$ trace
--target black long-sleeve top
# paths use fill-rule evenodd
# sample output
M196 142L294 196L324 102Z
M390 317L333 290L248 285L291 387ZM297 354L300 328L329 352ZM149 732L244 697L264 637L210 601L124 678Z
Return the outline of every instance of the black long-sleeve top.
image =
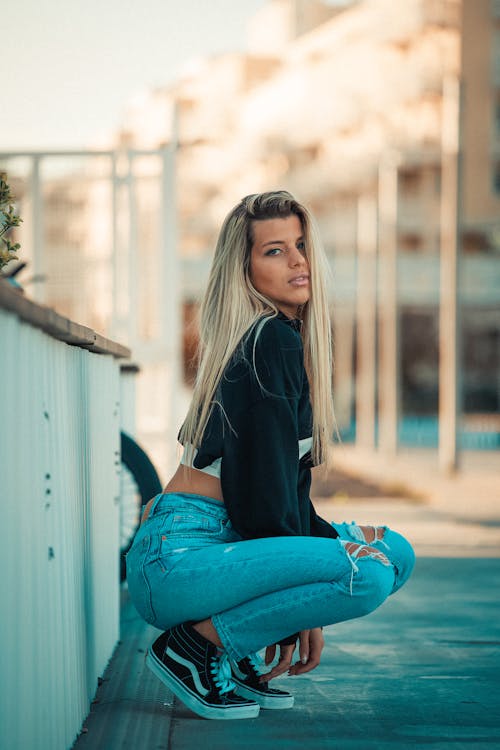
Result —
M218 386L214 406L201 443L192 464L197 469L204 470L220 458L220 477L224 502L235 530L245 539L278 536L317 536L335 538L339 535L330 524L317 515L309 498L311 475L312 413L309 395L309 386L303 360L303 351L299 321L289 319L281 313L275 318L261 319L243 340L230 361Z

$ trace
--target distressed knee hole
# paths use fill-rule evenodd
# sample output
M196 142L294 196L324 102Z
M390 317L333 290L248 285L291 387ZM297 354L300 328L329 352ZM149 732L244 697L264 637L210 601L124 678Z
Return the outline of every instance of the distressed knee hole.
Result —
M348 532L352 539L365 543L369 543L379 541L382 545L387 546L384 541L384 537L387 526L370 526L366 525L360 526L354 522L345 525Z
M353 522L347 526L349 534L353 539L369 543L375 541L380 541L383 539L386 529L386 527L366 525L360 526Z
M339 540L344 549L347 557L351 565L350 588L351 597L352 593L354 574L359 572L359 569L354 561L363 558L368 558L377 560L386 566L390 566L391 564L387 557L377 549L370 546L344 540Z
M391 564L387 557L378 549L365 544L360 544L343 540L342 543L346 551L352 560L368 557L378 560L387 566Z

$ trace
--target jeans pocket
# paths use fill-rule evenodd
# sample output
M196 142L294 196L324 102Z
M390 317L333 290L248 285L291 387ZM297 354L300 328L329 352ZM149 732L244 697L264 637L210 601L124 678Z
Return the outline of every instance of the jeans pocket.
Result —
M221 519L215 516L206 513L196 512L191 512L187 510L184 510L173 513L167 534L171 537L181 537L185 538L203 536L215 536L220 535L223 529L223 523Z

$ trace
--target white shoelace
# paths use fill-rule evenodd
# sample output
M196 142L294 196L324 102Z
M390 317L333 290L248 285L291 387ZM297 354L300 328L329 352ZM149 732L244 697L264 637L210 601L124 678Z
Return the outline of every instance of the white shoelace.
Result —
M224 651L223 653L213 657L211 664L211 672L214 678L214 682L221 695L232 691L236 687L231 678L232 676L230 663L227 655Z

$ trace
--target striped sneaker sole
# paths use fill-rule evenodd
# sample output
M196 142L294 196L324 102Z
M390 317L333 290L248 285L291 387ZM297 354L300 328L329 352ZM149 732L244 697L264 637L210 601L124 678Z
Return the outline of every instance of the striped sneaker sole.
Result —
M260 704L250 704L219 706L215 706L206 702L201 695L190 690L163 662L158 659L152 650L148 649L146 657L146 666L192 711L203 718L227 720L256 718L259 714Z

